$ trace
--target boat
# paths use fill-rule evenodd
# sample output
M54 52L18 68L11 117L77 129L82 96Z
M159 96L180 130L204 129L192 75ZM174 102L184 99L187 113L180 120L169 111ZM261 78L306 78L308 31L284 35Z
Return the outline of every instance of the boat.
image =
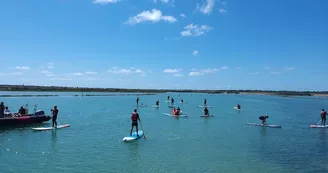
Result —
M41 123L47 121L49 121L51 118L51 116L47 115L45 115L44 111L40 110L32 114L28 114L24 116L15 116L0 118L0 126L6 126L23 125L28 124Z

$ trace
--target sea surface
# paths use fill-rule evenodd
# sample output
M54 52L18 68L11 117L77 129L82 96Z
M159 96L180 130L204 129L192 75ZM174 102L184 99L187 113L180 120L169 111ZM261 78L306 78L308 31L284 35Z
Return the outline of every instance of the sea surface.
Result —
M72 96L79 93L0 92L0 94L56 94L61 95L56 97L12 97L0 98L13 111L18 111L20 106L28 104L30 113L33 109L33 105L49 114L52 107L57 104L59 110L58 123L63 124L69 123L72 127L50 131L41 132L31 130L32 127L39 127L50 126L51 121L41 124L24 127L10 128L4 127L0 128L0 173L70 173L74 172L79 173L131 173L218 173L301 173L305 172L328 173L328 129L319 129L309 128L310 124L315 124L319 121L321 108L328 108L328 99L322 99L311 97L288 97L257 95L210 94L170 93L140 96L140 102L149 106L138 109L146 138L128 143L122 142L122 138L129 135L131 124L130 117L133 110L136 106L136 96L98 96L90 97ZM171 113L166 102L168 94L174 98L176 103L189 117L177 119L173 117L164 116L163 113ZM258 117L263 114L269 115L268 124L282 125L282 128L265 128L257 126L247 126L246 122L260 123ZM210 118L201 118L203 108L196 108L202 104L205 97L209 105L214 107L209 109L214 116ZM152 107L159 98L161 107L157 109ZM242 110L238 111L233 108L238 103L242 105ZM178 103L180 99L184 99L185 104Z

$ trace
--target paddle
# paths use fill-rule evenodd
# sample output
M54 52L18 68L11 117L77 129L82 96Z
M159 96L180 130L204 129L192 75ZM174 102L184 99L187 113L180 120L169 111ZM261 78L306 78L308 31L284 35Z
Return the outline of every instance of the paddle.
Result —
M140 120L139 119L140 125L141 127L144 135L144 139L147 139L145 134L144 131L143 127Z
M318 123L317 124L318 126L321 121L320 119Z

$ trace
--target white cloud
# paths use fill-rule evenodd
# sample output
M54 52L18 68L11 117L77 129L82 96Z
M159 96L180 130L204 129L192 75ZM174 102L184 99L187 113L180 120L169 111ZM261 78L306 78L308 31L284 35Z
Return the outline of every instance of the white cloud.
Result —
M78 72L79 73L73 73L74 76L83 76L83 74Z
M204 73L214 73L220 71L220 70L215 68L213 69L205 69L200 72Z
M137 69L136 69L132 67L128 69L123 69L116 67L113 67L107 71L114 74L121 74L125 75L136 74L145 75L145 72L143 70Z
M181 15L180 13L180 17L185 18L186 18L186 15L182 13Z
M16 66L16 69L21 70L30 70L30 67L26 66Z
M203 73L194 71L195 72L191 72L190 71L189 76L198 76L205 75Z
M204 4L200 6L199 2L198 4L197 2L197 6L196 8L201 12L204 14L210 14L212 11L215 4L215 0L206 0L206 4L205 2Z
M44 74L48 74L52 73L46 70L41 71L40 73Z
M280 74L280 72L271 72L271 74Z
M85 73L85 74L89 74L93 75L98 74L98 72L88 71L86 72Z
M180 32L181 36L198 36L202 35L207 32L208 32L213 29L212 28L206 25L202 25L200 26L192 24L190 24L184 27L184 31Z
M293 67L285 67L284 70L295 70L295 68Z
M227 66L223 66L222 68L221 66L221 70L225 70L229 68Z
M46 76L51 77L55 76L52 74L46 74Z
M193 53L194 56L198 55L199 51L198 50L194 50Z
M121 0L94 0L93 3L96 4L102 4L103 5L111 3L116 3L120 1Z
M220 11L218 12L222 13L226 13L228 11L226 9L222 8L218 10Z
M152 9L151 11L143 11L135 16L134 17L130 17L126 24L128 24L132 25L144 22L150 21L154 23L156 23L162 20L163 21L167 22L172 23L176 22L177 20L175 17L171 16L164 16L161 11L156 9Z
M184 75L182 74L175 74L172 76L178 77L182 77Z
M23 73L17 72L14 72L10 74L14 75L21 75Z
M179 69L166 69L162 72L167 73L177 73L183 70Z
M171 1L169 0L153 0L154 3L160 2L164 4L169 3Z

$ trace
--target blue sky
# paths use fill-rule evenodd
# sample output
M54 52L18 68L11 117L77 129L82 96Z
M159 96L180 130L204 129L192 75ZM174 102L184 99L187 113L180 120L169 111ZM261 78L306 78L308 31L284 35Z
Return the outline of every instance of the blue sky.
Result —
M22 84L99 87L148 88L235 89L311 90L328 90L328 71L326 66L328 58L328 10L328 1L324 0L309 1L283 0L255 0L251 1L229 0L224 1L214 0L72 0L39 0L27 1L12 0L8 1L0 1L0 58L1 62L0 75L0 84Z

